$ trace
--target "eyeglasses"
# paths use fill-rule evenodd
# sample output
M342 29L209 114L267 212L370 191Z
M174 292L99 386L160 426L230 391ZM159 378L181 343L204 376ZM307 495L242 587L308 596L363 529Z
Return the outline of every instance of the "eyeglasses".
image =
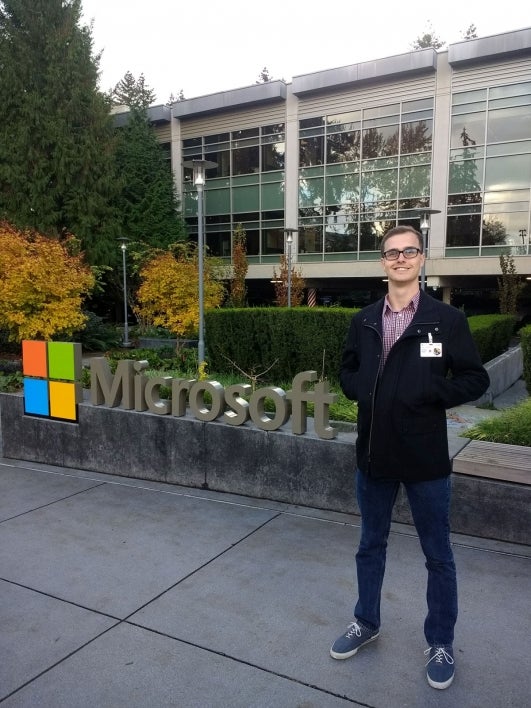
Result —
M414 247L408 247L402 250L396 249L390 249L382 253L383 259L390 261L396 261L402 253L405 259L412 259L416 257L420 252L421 254L421 249Z

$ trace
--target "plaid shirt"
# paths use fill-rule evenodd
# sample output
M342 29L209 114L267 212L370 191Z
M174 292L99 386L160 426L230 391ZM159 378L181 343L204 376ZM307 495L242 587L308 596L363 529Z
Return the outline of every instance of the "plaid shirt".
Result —
M408 305L401 310L396 312L391 309L387 294L385 298L382 316L383 347L382 364L382 369L394 343L399 339L411 322L417 310L420 297L420 290L412 299Z

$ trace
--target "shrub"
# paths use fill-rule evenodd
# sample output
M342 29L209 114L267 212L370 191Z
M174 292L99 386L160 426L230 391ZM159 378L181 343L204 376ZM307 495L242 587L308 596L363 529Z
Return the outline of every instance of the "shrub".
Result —
M289 380L302 370L316 370L321 377L337 382L342 353L351 318L357 310L346 308L322 308L298 307L294 308L255 308L235 309L231 308L208 311L205 315L206 343L208 351L207 357L211 369L218 372L234 372L239 369L247 374L257 374L267 371L268 380Z
M81 342L83 350L95 352L100 351L105 351L120 346L121 337L115 326L105 322L101 317L91 312L85 312L86 320L85 327L68 338L68 341Z
M482 315L472 316L467 319L473 336L479 351L482 362L485 363L495 358L504 352L508 347L515 330L516 322L516 317L512 315Z
M483 420L472 428L465 431L462 436L477 440L486 440L492 442L501 443L531 447L531 399L527 399L514 407L502 412L499 416Z
M528 325L519 331L521 345L523 356L523 378L526 384L527 391L531 394L531 325Z

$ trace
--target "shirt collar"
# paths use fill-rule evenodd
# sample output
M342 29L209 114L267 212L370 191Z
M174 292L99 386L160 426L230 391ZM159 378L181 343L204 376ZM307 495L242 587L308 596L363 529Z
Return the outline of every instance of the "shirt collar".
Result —
M412 309L413 313L416 314L418 308L420 297L420 289L407 305L402 309L405 310ZM384 310L383 308L384 315L387 310L393 313L393 311L389 302L388 296L386 293L384 301Z

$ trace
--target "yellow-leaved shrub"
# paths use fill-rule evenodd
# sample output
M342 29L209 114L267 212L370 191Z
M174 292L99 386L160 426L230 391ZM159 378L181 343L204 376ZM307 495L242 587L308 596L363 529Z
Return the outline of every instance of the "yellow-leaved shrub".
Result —
M154 256L140 269L141 284L136 294L135 313L143 320L155 326L163 327L178 337L196 336L199 324L198 261L196 249L184 246L174 251L165 251ZM221 306L225 296L225 288L222 282L219 263L215 259L205 258L203 266L203 280L204 306L205 310Z
M86 318L82 311L83 299L94 287L94 275L83 259L83 255L74 249L77 242L72 236L60 241L35 232L18 230L6 222L0 222L0 328L8 330L10 340L19 342L23 339L49 339L58 334L69 335L83 326Z

